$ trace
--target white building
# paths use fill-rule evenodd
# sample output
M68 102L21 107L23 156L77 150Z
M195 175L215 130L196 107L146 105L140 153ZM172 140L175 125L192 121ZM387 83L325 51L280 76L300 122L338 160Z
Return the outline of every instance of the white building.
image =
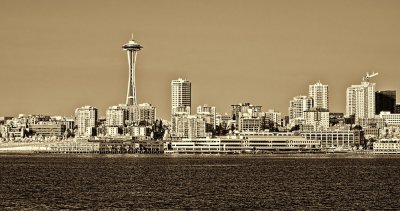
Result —
M198 106L197 109L197 116L204 119L207 122L205 123L211 125L214 130L216 127L216 108L211 106L205 105L202 106Z
M191 107L191 82L180 78L177 80L172 80L171 85L171 100L172 100L171 105L171 109L172 115L175 108L181 106L187 106Z
M261 128L261 122L264 114L262 111L262 106L254 105L253 105L249 103L240 103L242 104L231 105L232 107L232 119L235 120L236 128L239 131L259 131Z
M379 154L400 154L400 140L398 139L381 139L380 141L373 143L373 152Z
M309 85L309 97L313 98L313 106L316 108L321 109L325 109L329 110L329 104L328 93L329 95L328 89L328 85L325 85L319 82L316 83L312 85Z
M118 136L119 134L118 132L119 128L114 126L109 126L111 127L107 127L106 130L106 134L109 136Z
M206 129L206 124L205 120L194 115L184 115L186 116L181 116L176 118L176 123L175 121L176 127L174 132L173 130L173 133L174 137L185 138L203 138L207 136Z
M171 120L172 131L170 132L174 135L177 134L177 122L182 118L184 118L190 115L190 107L188 106L178 106L173 109Z
M384 120L386 124L386 125L391 126L400 126L400 114L393 114L389 112L380 112L379 117L383 119L384 119Z
M84 136L90 136L92 135L91 130L96 127L97 117L97 112L98 112L97 108L90 106L83 106L85 107L77 108L75 111L76 124L78 127L77 137Z
M313 100L311 97L305 96L296 96L290 101L289 112L289 124L290 126L294 126L295 124L295 122L300 122L300 120L304 120L304 112L312 108L313 106Z
M265 116L266 120L267 120L274 123L275 126L281 126L282 124L281 125L282 118L282 114L280 112L273 110L272 111L271 109L266 112L265 111Z
M313 126L313 130L316 131L323 131L328 129L329 127L329 111L326 109L319 109L313 108L304 112L305 124L305 125L309 125Z
M148 103L141 103L143 104L134 105L129 107L129 112L130 120L135 123L145 122L147 125L151 124L156 121L156 108L150 104Z
M361 118L374 118L375 114L375 83L371 83L367 81L363 81L360 85L353 85L347 89L346 94L346 116L348 117L354 114L356 119Z
M126 121L128 117L128 113L127 106L123 105L118 105L120 106L113 106L109 107L106 111L106 126L114 126L121 127L125 126L125 121Z

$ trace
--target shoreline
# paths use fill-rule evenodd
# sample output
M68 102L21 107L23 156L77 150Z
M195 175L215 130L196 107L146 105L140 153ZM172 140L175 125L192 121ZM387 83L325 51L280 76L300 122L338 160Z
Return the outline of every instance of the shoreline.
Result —
M25 156L34 157L80 157L113 158L124 157L149 158L154 157L177 158L199 158L203 157L228 158L244 158L248 157L257 158L291 158L308 159L306 158L315 159L333 159L337 158L362 159L387 158L400 158L400 154L385 154L363 153L275 153L253 154L223 154L225 153L217 154L152 154L109 154L87 153L39 153L31 151L0 151L0 157L27 157Z

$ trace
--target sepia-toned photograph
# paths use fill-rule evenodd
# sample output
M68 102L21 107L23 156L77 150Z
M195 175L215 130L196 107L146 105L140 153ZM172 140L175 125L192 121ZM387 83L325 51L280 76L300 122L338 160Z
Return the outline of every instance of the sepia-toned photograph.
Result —
M108 0L0 0L0 210L400 210L400 104L397 100L397 92L400 88L400 1L394 0Z

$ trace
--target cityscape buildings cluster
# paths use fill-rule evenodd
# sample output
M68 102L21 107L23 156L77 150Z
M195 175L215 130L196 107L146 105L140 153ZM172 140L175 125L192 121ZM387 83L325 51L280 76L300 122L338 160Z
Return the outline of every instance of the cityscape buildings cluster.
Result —
M76 109L74 117L49 116L41 115L21 115L17 117L1 117L0 122L0 133L2 142L13 141L48 141L73 140L92 141L100 143L98 151L116 150L120 152L124 149L130 152L137 152L138 148L143 149L147 146L157 151L176 152L211 152L266 151L284 151L353 150L370 149L375 145L388 151L387 147L400 151L399 141L400 131L400 105L396 103L396 90L376 90L375 83L369 82L378 73L367 74L359 85L352 85L346 89L346 113L334 113L329 111L329 87L319 81L310 85L308 95L295 96L289 101L288 116L284 116L281 112L271 109L263 111L261 106L245 102L231 105L231 114L217 112L216 107L205 104L196 107L196 112L192 114L192 95L191 82L181 78L171 81L171 120L157 120L156 108L148 103L138 103L136 95L135 72L135 65L138 51L144 48L133 39L121 47L128 53L128 84L127 95L125 104L111 106L106 110L105 117L100 118L96 107L90 106L84 106Z

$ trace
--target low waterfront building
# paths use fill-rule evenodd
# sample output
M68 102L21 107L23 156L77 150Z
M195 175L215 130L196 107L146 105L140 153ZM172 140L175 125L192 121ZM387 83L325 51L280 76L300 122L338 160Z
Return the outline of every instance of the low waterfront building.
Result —
M379 154L400 154L400 140L398 139L381 139L380 141L373 143L373 152Z
M100 144L95 142L79 141L71 141L69 142L64 142L47 145L42 148L39 152L54 153L98 153L100 148Z
M304 137L308 140L316 140L320 141L321 146L320 144L322 150L333 148L350 149L354 147L357 143L356 142L356 134L352 131L348 130L350 131L302 131L301 134Z
M305 151L309 152L318 151L320 148L320 141L316 140L308 140L304 137L291 133L279 133L261 132L257 133L249 132L245 132L237 135L223 136L216 138L208 138L184 139L171 142L171 151L177 153L230 153L253 152L291 152Z
M156 141L149 141L151 140L146 141L116 140L111 140L107 141L100 141L98 142L99 146L99 153L102 154L122 154L143 153L151 153L149 154L163 153L164 151L164 142Z

